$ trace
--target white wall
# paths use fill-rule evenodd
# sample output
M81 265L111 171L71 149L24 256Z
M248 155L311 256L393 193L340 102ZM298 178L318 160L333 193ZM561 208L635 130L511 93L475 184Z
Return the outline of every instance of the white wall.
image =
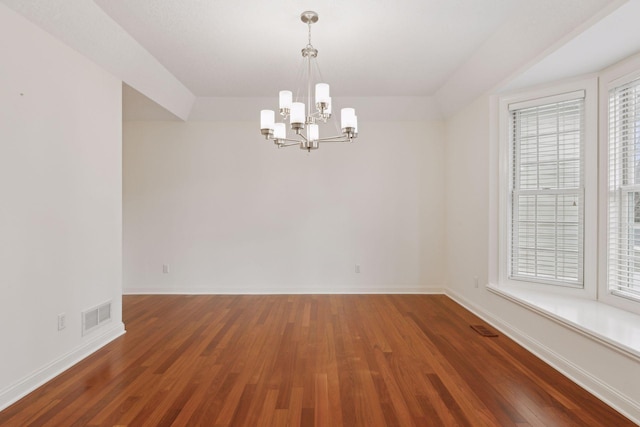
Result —
M444 274L444 213L442 124L437 122L362 122L358 141L351 145L324 145L310 154L297 148L278 149L260 136L257 121L247 122L124 122L124 291L132 293L180 292L243 293L377 292L421 292L442 287ZM163 274L163 264L169 264L169 274ZM361 265L361 274L355 274L355 264Z
M483 96L446 121L446 179L447 293L487 320L586 388L635 419L639 419L640 388L637 381L640 363L636 360L624 355L486 290L484 286L488 281L490 248L495 246L495 238L490 238L490 233L496 233L496 207L490 205L490 191L497 191L497 154L491 142L492 134L491 123L493 119L490 101L487 96ZM474 276L479 276L480 287L474 288Z
M0 56L2 60L0 76L0 323L3 327L0 354L0 409L124 331L121 319L121 82L0 4ZM81 337L81 311L109 300L113 301L112 323L89 335ZM58 313L66 313L66 330L57 331Z
M34 1L12 0L1 0L6 5L19 13L99 66L137 90L178 117L186 120L196 97L167 69L94 1L72 0Z

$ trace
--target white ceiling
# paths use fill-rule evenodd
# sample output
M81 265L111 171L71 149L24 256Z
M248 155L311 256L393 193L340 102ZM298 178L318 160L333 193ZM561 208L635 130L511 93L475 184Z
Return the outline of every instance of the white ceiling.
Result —
M640 26L637 21L640 16L640 1L634 0L625 3L594 23L574 37L559 44L533 65L504 84L501 90L506 92L539 85L576 76L600 71L640 51Z
M260 0L227 1L123 0L95 0L99 6L165 66L197 96L268 96L295 83L301 56L300 51L307 43L307 27L300 19L300 13L309 8L319 13L319 21L312 26L312 43L319 51L318 62L324 76L330 83L335 92L345 96L399 96L432 95L457 68L507 19L516 11L523 0L399 0L376 1L352 0L301 1L297 0L270 1Z
M312 25L312 42L319 51L318 61L324 77L331 85L333 97L393 97L400 102L401 97L431 97L445 115L512 76L560 40L624 3L625 0L361 0L93 0L0 0L7 5L112 73L181 119L189 118L195 105L214 105L198 99L275 97L279 89L293 88L301 59L300 51L307 43L307 27L298 18L304 9L319 12L319 23ZM143 106L145 100L127 88L124 101L132 106Z

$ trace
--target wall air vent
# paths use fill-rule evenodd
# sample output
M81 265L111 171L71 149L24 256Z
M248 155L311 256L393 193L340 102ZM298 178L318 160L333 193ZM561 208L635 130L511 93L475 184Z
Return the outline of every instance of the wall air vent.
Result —
M108 302L83 312L82 313L82 334L83 336L97 328L103 324L109 322L111 319L111 301Z

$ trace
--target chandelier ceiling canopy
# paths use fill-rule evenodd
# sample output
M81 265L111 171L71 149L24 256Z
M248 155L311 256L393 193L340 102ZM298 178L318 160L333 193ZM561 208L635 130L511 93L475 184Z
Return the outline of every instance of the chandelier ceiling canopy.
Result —
M318 21L318 13L311 11L306 11L301 14L301 20L308 25L308 43L302 50L303 61L300 73L301 79L295 94L288 90L279 91L279 112L282 117L283 122L275 122L275 112L271 110L261 110L260 119L261 134L268 140L273 140L278 147L298 146L302 149L309 151L317 149L320 143L351 143L358 135L357 117L353 108L341 108L341 125L339 130L335 122L335 136L320 137L319 123L327 124L332 115L332 103L329 84L322 82L322 77L316 60L318 52L311 44L311 25ZM289 127L295 135L288 136L286 123L289 119ZM314 97L312 100L312 87L315 83Z

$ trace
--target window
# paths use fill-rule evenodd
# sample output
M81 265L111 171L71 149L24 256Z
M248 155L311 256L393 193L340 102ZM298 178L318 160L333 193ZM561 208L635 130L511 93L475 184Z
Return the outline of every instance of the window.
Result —
M640 53L595 75L521 92L496 97L492 112L496 113L497 145L492 145L493 155L490 195L492 201L490 229L489 288L501 295L539 307L577 297L598 301L634 313L640 312ZM564 296L555 300L554 293Z
M595 299L597 295L598 253L598 204L598 143L598 81L594 77L567 82L551 87L499 97L499 135L498 190L497 253L498 257L496 275L498 283L532 289L543 289L556 293Z
M489 291L607 344L627 355L630 348L637 354L632 330L638 319L625 311L640 314L640 55L587 78L569 80L555 85L494 97L491 111L494 121L491 151L489 249Z
M510 208L509 277L513 279L579 287L583 286L584 235L584 90L551 97L509 105L510 122Z
M640 79L635 79L609 89L608 104L608 228L607 244L608 253L607 286L611 293L634 299L640 299Z

